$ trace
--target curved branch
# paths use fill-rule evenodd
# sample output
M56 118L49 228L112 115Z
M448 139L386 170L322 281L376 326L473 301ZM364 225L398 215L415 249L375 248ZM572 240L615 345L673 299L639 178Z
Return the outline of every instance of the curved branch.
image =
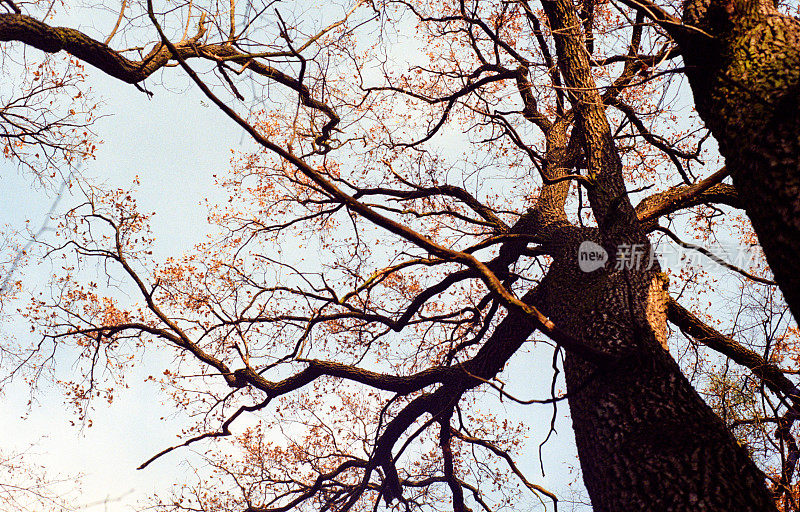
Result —
M659 226L652 228L665 234L677 244L685 248L694 250L699 252L720 265L741 275L747 278L765 285L777 286L777 282L767 279L752 274L736 266L731 264L720 258L704 247L682 241L677 235L665 227Z
M129 60L106 44L96 40L77 30L65 27L52 27L32 17L21 14L0 14L0 41L18 41L48 53L55 53L63 50L83 61L88 63L109 75L130 84L141 82L168 62L171 54L168 48L162 44L158 44L140 61ZM197 42L205 33L205 25L201 22L197 34L190 40L180 45L181 51L190 50L189 46Z
M637 205L635 209L640 222L644 223L649 230L653 229L659 217L673 213L682 209L706 203L720 203L736 208L742 208L736 189L732 186L720 183L730 174L727 168L723 168L704 179L690 186L682 186L673 187L663 192L655 194L644 199Z
M511 310L520 310L533 321L536 327L557 343L578 356L601 365L610 362L616 358L607 353L589 346L558 327L537 309L514 296L485 264L470 254L453 250L443 246L406 226L382 215L343 191L295 154L266 138L212 92L180 54L178 48L166 38L153 12L152 0L148 0L148 10L150 19L161 35L162 41L170 50L184 70L201 90L218 108L247 132L258 144L281 157L296 168L332 197L376 225L394 234L439 257L459 263L475 270L489 290L495 294L503 304Z
M509 229L507 224L501 219L488 207L479 201L465 189L451 184L445 184L431 187L414 187L417 189L411 191L399 190L382 187L360 189L352 196L356 199L366 195L384 195L398 198L402 200L409 200L432 197L438 195L450 196L459 200L468 206L485 220L494 225L501 231L506 231Z
M555 510L557 510L558 499L556 495L542 487L529 481L522 472L514 460L508 452L500 448L495 444L485 440L467 435L455 429L451 429L452 435L468 443L483 447L505 460L509 467L521 482L530 490L535 493L539 493L543 494L553 501Z
M55 53L63 50L109 75L129 84L138 84L163 67L172 59L202 58L220 63L230 61L247 66L248 70L273 80L297 92L303 105L320 111L328 117L328 121L323 127L315 142L327 149L326 142L341 119L330 106L312 97L310 92L301 80L288 75L255 59L254 55L241 52L231 45L225 44L198 45L197 43L206 33L205 16L201 17L196 34L188 40L176 44L160 42L140 61L129 60L107 45L75 29L63 27L52 27L29 16L18 14L0 14L0 41L18 41L48 53Z
M119 27L124 16L125 8L126 8L127 0L123 0L121 6L119 15L117 20L112 30L109 35L104 42L104 44L108 45L116 33Z
M800 390L784 374L779 367L767 361L757 353L743 346L731 337L722 334L705 323L670 297L667 303L667 318L685 334L743 366L749 369L773 391L784 395L794 401L800 398Z

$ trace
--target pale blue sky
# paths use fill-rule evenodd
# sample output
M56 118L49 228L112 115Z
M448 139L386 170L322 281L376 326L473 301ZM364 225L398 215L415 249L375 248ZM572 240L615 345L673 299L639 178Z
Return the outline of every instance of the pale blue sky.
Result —
M101 112L110 116L99 120L94 129L102 140L96 160L85 163L82 173L111 187L129 188L135 176L141 181L135 192L141 212L156 211L152 226L157 242L153 248L157 259L178 255L200 240L207 227L203 200L223 197L214 189L212 175L228 168L231 149L252 147L239 128L202 98L178 69L172 68L163 72L170 90L155 82L148 86L156 95L151 99L132 86L116 81L90 68L88 81L97 97L105 101ZM138 465L162 449L176 443L184 418L178 417L165 422L158 419L175 411L171 406L162 406L158 388L147 383L118 394L112 406L99 408L92 414L93 426L82 431L69 425L73 417L63 405L63 397L57 390L44 388L28 412L26 387L17 383L0 398L0 433L4 449L23 448L36 442L40 462L59 474L85 473L83 504L100 501L107 497L120 499L109 504L108 511L127 510L139 499L155 491L165 491L190 477L179 462L192 457L187 448L167 455L144 471L135 471ZM547 478L541 478L536 447L549 430L551 406L522 407L488 398L484 406L488 411L521 419L531 426L531 439L522 465L529 477L568 499L566 484L574 479L568 468L577 465L566 403L559 404L558 436L550 440L543 451ZM0 223L20 230L27 219L38 228L53 200L53 195L32 186L33 178L18 172L4 160L0 173ZM533 355L518 354L509 367L507 391L523 399L548 397L551 371L551 351L541 346ZM17 320L4 321L3 332L29 337L27 326ZM151 360L130 383L141 383L148 373L163 370L162 362ZM73 205L79 198L65 196L60 209ZM560 509L571 510L570 504L566 503Z
M154 247L156 258L176 256L199 240L207 225L203 200L220 193L214 189L212 175L227 168L232 148L245 148L249 143L238 128L213 108L207 107L194 88L176 94L156 85L150 87L156 94L151 100L131 86L118 82L90 69L88 82L97 96L104 100L102 112L111 115L97 122L95 129L102 141L95 161L86 162L81 172L112 187L128 188L136 175L141 183L135 190L141 212L157 211L152 225L157 241ZM167 455L143 472L134 470L139 464L167 446L175 444L182 417L165 422L158 419L175 411L162 405L157 386L139 385L150 370L161 371L152 360L137 379L131 379L132 389L120 392L111 406L101 406L92 414L93 426L82 431L69 425L74 418L63 404L63 395L56 389L43 388L28 412L26 388L18 382L0 398L0 438L4 439L4 449L22 448L37 443L38 461L55 473L64 475L84 473L84 494L79 503L94 503L109 497L117 500L90 510L126 510L151 492L168 490L173 482L186 481L188 468L177 464L192 454L186 449ZM546 478L541 477L536 449L549 427L551 406L537 406L527 409L490 400L485 407L503 417L504 411L529 423L535 440L523 465L531 479L562 491L570 478L568 465L576 465L571 429L563 402L560 406L559 435L550 440L544 451ZM28 218L35 227L41 224L53 200L53 194L31 186L33 177L17 172L8 162L3 162L0 177L0 223L20 229ZM543 347L535 358L523 355L514 359L508 391L523 398L546 398L550 375L550 350ZM25 324L14 320L4 322L3 331L22 337L30 335ZM67 195L60 200L60 211L81 199ZM173 68L166 71L165 76L176 76L181 72Z
M157 240L153 250L158 258L177 255L200 240L207 227L204 199L214 194L212 175L227 167L231 149L241 140L240 132L214 109L201 107L199 97L192 88L180 94L153 87L155 95L151 100L138 90L90 69L88 81L98 97L103 97L102 112L111 115L98 121L94 128L104 142L99 147L96 160L85 163L80 170L84 175L112 187L130 188L134 177L138 175L141 184L135 189L141 211L158 211L152 224ZM84 473L84 495L79 503L92 503L108 497L123 499L109 505L109 510L125 510L139 498L157 489L163 492L182 470L174 466L191 452L165 457L146 471L136 471L136 467L156 453L175 442L182 424L179 419L163 422L158 418L175 413L172 406L163 407L157 385L141 384L148 370L143 368L141 378L131 379L132 389L120 393L111 407L99 406L92 415L93 426L82 431L69 425L75 418L63 405L63 395L56 389L42 389L29 413L27 409L28 395L25 386L17 381L0 399L0 435L5 450L20 449L36 443L37 462L62 475ZM0 224L23 230L26 219L39 228L54 199L54 193L34 186L33 177L19 172L7 161L2 161L0 176ZM2 334L15 333L19 338L32 336L26 326L18 320L4 319ZM59 211L77 203L80 198L67 194L60 200ZM31 273L46 272L46 268L23 269L31 279ZM168 69L165 76L178 75L178 69ZM91 510L104 510L99 505Z

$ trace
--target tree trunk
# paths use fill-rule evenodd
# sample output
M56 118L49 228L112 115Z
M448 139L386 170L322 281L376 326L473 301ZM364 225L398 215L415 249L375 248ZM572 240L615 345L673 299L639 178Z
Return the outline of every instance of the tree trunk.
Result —
M619 362L601 369L567 353L565 367L571 413L584 480L596 512L632 510L684 511L761 511L776 510L762 474L720 420L694 390L660 342L665 324L666 281L662 274L654 271L606 270L584 273L577 266L578 245L586 239L601 243L595 230L565 227L562 235L553 237L557 244L551 269L539 288L536 305L556 323L597 348L610 352L619 357Z
M683 22L701 29L676 36L686 65L698 112L717 140L729 168L740 197L766 255L767 260L796 320L800 315L800 21L779 13L772 2L765 0L693 0L685 3Z

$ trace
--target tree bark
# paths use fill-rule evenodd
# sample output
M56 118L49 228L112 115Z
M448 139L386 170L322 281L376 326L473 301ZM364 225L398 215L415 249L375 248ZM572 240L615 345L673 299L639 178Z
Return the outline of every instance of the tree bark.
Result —
M591 205L601 231L570 226L562 210L569 182L544 187L530 231L548 239L554 262L531 300L560 327L595 350L614 356L614 362L598 366L568 352L565 367L573 424L585 482L596 511L661 510L668 511L775 511L774 502L764 483L764 477L722 423L698 395L662 346L666 318L665 279L655 271L609 268L586 274L577 267L578 245L588 239L605 247L613 259L620 244L647 244L647 238L626 193L620 162L596 86L572 2L544 2L559 53L559 63L578 115L575 129L583 140ZM684 36L681 44L700 112L719 141L745 206L760 237L774 272L797 318L800 307L800 257L800 218L799 137L797 109L800 50L797 22L763 6L739 16L739 4L728 3L711 9L699 0L686 6L687 20L713 36ZM49 27L20 14L0 14L0 41L20 41L50 53L64 49L121 80L136 84L164 65L174 54L158 44L142 62L130 61L76 31ZM534 324L519 311L513 309L494 338L506 341L493 360L503 362L525 341ZM568 167L566 126L549 126L547 178L563 177ZM173 53L180 58L213 56L257 66L247 55L219 45L197 46L183 43ZM301 82L265 66L254 70L298 91L303 101L328 114L328 132L339 118L314 102ZM470 375L491 378L503 365L470 367ZM462 390L452 383L440 393L443 404L454 401ZM333 187L331 195L343 203L359 205ZM279 154L303 170L305 164L286 152ZM393 482L388 499L399 495L399 483ZM436 399L425 396L418 402L424 405ZM718 34L718 17L724 30Z
M800 319L800 103L800 20L779 13L772 2L767 0L690 0L684 4L683 22L698 29L676 34L687 69L698 112L717 140L729 167L741 201L752 223L771 269L796 319Z
M593 79L575 6L569 0L548 0L541 2L554 35L559 65L577 112L575 125L582 138L588 176L592 182L587 192L599 228L581 228L557 222L545 229L553 262L539 288L537 309L592 349L614 356L615 362L599 366L568 352L564 363L571 415L584 480L595 511L649 510L680 511L775 511L775 503L765 484L765 477L724 425L692 387L664 347L666 335L667 279L657 268L647 269L642 265L614 268L618 250L637 247L649 256L649 242L640 221L626 194L621 162L605 112L605 106ZM582 272L578 265L578 247L588 240L604 247L613 263L593 272Z
M537 306L554 321L594 348L614 354L619 361L603 369L567 352L565 370L571 414L584 481L596 512L632 510L685 511L775 511L773 499L765 485L765 478L724 425L692 387L674 360L662 346L659 339L664 327L667 297L665 277L658 272L605 269L585 274L577 266L578 245L584 240L600 241L596 230L570 227L563 230L554 249L554 263L539 287Z

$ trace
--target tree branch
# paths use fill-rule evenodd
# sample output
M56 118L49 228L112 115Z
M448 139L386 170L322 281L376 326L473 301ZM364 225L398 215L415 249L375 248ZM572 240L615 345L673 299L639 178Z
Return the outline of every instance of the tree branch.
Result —
M757 353L743 346L731 337L723 335L705 323L670 297L667 303L667 318L685 334L743 366L749 369L773 391L795 400L800 398L800 391L784 374L777 366L767 361Z

